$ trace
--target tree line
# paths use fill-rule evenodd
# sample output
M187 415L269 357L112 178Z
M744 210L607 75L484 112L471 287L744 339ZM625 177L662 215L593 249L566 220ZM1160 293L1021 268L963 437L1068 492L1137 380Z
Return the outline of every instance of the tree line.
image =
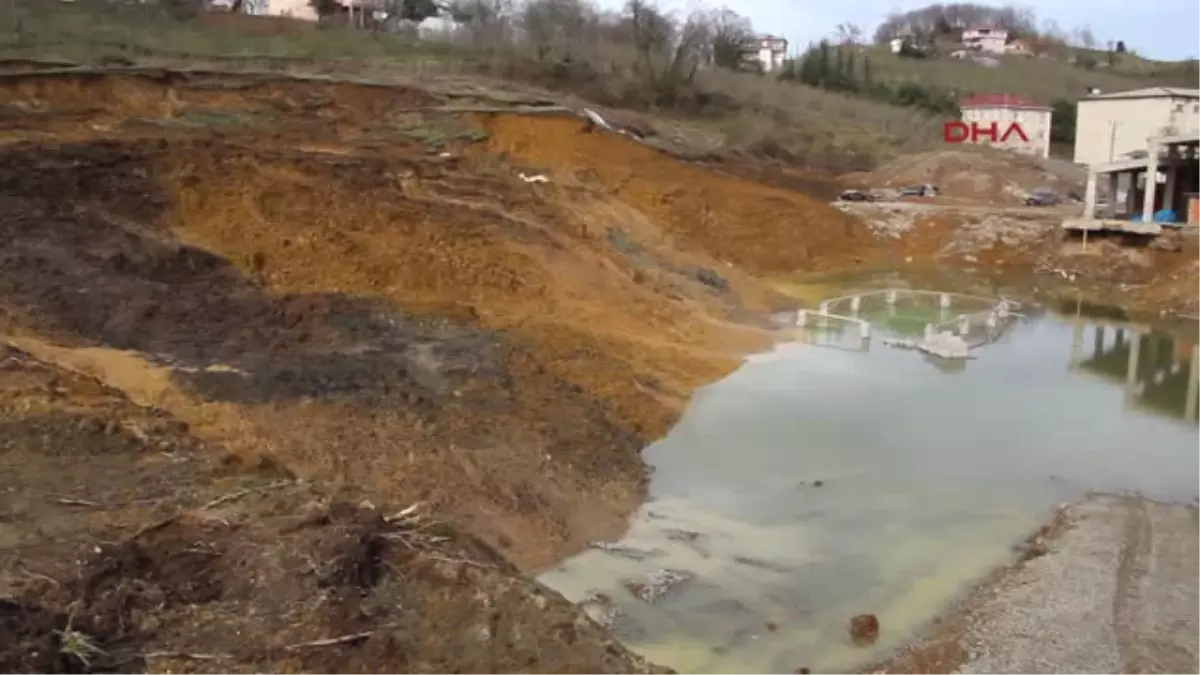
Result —
M915 107L937 115L958 117L960 113L955 92L947 92L913 82L894 84L876 79L873 73L870 54L860 52L855 44L833 45L827 40L822 40L795 59L787 61L779 77L817 88L862 96L893 105Z

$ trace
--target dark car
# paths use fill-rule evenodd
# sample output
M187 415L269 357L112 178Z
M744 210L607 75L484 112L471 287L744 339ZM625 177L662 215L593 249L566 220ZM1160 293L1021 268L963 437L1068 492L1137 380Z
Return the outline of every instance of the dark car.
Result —
M1060 204L1061 200L1054 192L1035 190L1028 195L1024 202L1026 206L1054 206Z
M868 192L861 190L850 189L842 192L839 196L839 200L846 201L864 201L868 202L875 201L874 196Z
M907 187L900 190L900 196L932 197L937 195L939 191L936 186L929 184L920 185Z

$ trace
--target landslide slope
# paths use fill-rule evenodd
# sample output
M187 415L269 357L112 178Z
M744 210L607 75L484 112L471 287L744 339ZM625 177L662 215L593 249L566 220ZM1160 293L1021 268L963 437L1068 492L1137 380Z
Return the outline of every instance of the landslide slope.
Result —
M156 71L24 73L0 76L6 123L0 144L0 335L28 361L85 375L186 427L188 437L251 466L266 462L299 479L349 487L380 503L420 503L455 532L479 539L524 570L540 568L598 538L616 535L644 493L640 448L668 429L693 388L722 376L765 337L747 320L776 301L757 275L856 264L874 255L870 236L848 216L795 192L716 174L679 162L624 137L589 129L579 117L469 111L420 90L267 76ZM92 500L88 483L42 486L90 503L138 499L137 455L104 459L131 465L127 477L110 470L113 499ZM62 513L32 508L20 526L48 569L67 570L71 552L28 534ZM481 667L440 638L447 625L432 621L414 639L446 648L437 669ZM582 651L574 665L548 659L545 668L632 669L631 660L605 662ZM461 575L446 597L493 591L488 581ZM64 596L41 626L61 630L69 599ZM28 445L6 445L10 463L32 462ZM278 627L265 627L252 644L284 644ZM113 525L114 540L147 526L134 519ZM196 493L210 494L216 478L188 475ZM519 647L498 641L494 648L518 658ZM518 630L545 631L521 614ZM75 460L85 466L97 460L89 450ZM118 564L117 579L137 574ZM278 574L263 583L294 584ZM368 658L366 668L394 667ZM99 611L86 595L83 612ZM517 602L492 594L488 603ZM257 523L257 511L236 520Z

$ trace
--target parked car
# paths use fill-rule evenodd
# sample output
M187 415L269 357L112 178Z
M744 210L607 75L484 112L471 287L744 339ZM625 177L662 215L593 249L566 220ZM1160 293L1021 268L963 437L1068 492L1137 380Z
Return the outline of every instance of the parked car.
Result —
M871 202L875 201L875 196L866 191L853 189L849 189L842 192L839 196L839 200L844 201L862 201Z
M939 191L936 186L929 184L912 186L901 189L899 193L900 196L932 197L937 195Z
M1054 206L1060 204L1061 201L1058 195L1048 190L1034 190L1026 197L1024 202L1026 206Z

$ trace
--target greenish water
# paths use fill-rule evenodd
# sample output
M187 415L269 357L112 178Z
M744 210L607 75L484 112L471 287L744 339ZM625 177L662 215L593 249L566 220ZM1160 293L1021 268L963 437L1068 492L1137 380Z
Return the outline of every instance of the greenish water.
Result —
M911 337L938 311L922 306L895 311L863 307L875 330L865 352L855 329L817 339L838 349L802 343L813 333L791 332L797 340L752 358L732 376L698 392L678 426L644 453L653 470L650 501L636 515L619 552L591 550L544 574L543 580L576 602L599 590L610 598L618 636L656 662L689 672L791 672L801 666L824 672L852 669L902 644L973 583L1013 557L1012 546L1043 522L1055 506L1091 491L1137 491L1153 498L1190 501L1197 498L1198 450L1195 325L1181 331L1041 313L1021 317L971 359L951 368L919 353L880 346L884 335ZM624 582L665 567L690 576L652 604L633 597ZM851 615L876 613L883 627L879 642L866 648L851 645L846 627Z

